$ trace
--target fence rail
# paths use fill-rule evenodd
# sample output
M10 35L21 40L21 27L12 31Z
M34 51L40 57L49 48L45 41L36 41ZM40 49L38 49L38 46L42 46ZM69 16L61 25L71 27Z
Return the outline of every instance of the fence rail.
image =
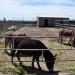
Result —
M16 50L17 52L18 50L27 50L27 51L33 50L34 51L34 50L42 50L43 51L43 50L75 50L74 48L66 48L66 49L52 49L52 48L48 48L48 49L15 49L15 48L12 48L10 49L10 48L0 48L0 50ZM47 37L47 36L0 36L0 38L4 38L4 37L12 37L13 38L13 43L14 43L14 37L16 37L16 38L21 38L24 37L24 38L29 38L30 37L30 38L59 38L59 37L51 37L49 36ZM57 59L55 62L64 62L64 61L75 61L75 60L60 60L58 61ZM44 60L41 60L36 62L45 62ZM12 62L12 61L0 61L0 62ZM22 62L31 62L31 61L22 61ZM13 62L19 62L19 61L13 61ZM68 37L63 37L63 38L68 38ZM51 62L51 61L48 61L48 62ZM43 58L43 57L42 57ZM33 62L33 61L32 61Z
M12 49L8 48L0 48L0 50L16 50L17 51L21 50L25 51L23 50L30 51L40 50L45 51L43 50L75 50L75 49L71 48L71 49L70 48L64 49L54 49L50 48L46 49L20 49L10 48Z
M55 62L64 62L67 61L65 62L69 61L71 62L75 61L75 60L56 60ZM13 62L34 62L34 61L21 61L23 60L19 61L15 61L13 60ZM37 62L45 62L45 60L38 60L40 61L35 61ZM3 62L12 62L12 61L8 60L10 61L0 61L0 63ZM46 61L48 62L52 62L54 61Z
M47 36L49 37L45 36L0 36L0 38L3 38L8 37L6 38L10 37L14 39L15 38L20 38L24 37L25 38L30 38L28 37L33 38L61 38L59 37L55 37ZM67 38L69 37L63 36L63 38Z

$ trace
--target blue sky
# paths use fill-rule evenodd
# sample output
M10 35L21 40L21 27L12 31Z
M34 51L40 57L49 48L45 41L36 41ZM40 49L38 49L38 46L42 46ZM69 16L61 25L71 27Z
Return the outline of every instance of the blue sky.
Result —
M75 0L0 0L0 19L4 19L2 18L6 17L4 18L9 19L14 20L12 19L17 20L24 20L22 19L27 20L32 20L36 19L37 16L45 16L49 17L47 16L56 17L69 17L71 19L75 19Z

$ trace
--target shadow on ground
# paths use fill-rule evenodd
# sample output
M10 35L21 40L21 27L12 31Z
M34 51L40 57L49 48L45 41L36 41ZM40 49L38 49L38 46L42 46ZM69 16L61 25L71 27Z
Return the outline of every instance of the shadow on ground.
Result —
M28 74L33 75L58 75L60 71L48 72L49 71L42 70L35 68L30 67L32 66L27 66L23 64L23 63L19 65L15 63L13 63L14 66L18 68L19 68L20 72L20 75L24 75Z
M71 44L63 43L63 45L70 46L71 46Z
M35 75L59 75L59 72L61 71L48 72L50 71L41 70L37 68L32 68L34 67L24 65L23 63L21 64L14 63L12 64L20 70L20 71L19 75L28 75L26 74ZM10 56L11 56L11 52L6 51L6 54Z

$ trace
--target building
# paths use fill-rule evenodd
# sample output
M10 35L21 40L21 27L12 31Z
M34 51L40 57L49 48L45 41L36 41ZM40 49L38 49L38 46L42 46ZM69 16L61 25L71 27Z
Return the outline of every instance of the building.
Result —
M70 27L75 27L75 19L69 21L70 25Z
M69 25L69 18L61 17L37 17L37 27L49 27L62 26Z

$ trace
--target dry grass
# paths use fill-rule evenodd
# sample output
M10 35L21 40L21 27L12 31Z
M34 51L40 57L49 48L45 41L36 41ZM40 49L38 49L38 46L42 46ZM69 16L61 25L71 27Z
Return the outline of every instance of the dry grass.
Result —
M40 75L42 73L46 74L44 71L42 72L41 71L37 69L37 66L35 62L36 69L34 70L37 72L29 72L31 73L27 72L30 71L32 69L31 64L31 62L26 62L22 64L24 65L20 66L16 61L15 64L13 64L10 62L0 62L0 73L3 75L7 75L5 74L10 75L21 75L19 74L23 75L27 75L25 74L30 75L37 75L37 73L38 71ZM74 62L70 62L66 61L68 62L65 61L63 62L56 62L55 65L54 70L56 71L69 72L73 72L71 73L75 72L75 66ZM67 51L62 50L64 51L58 50L51 50L52 53L55 54L57 53L57 61L63 60L67 60L68 58L68 60L75 59L75 54L74 56L75 51L72 51L68 50L70 51L65 50ZM43 44L44 42L47 47L53 49L51 48L57 49L62 47L63 48L70 48L70 46L65 46L67 45L60 44L56 42L49 42L48 39L44 39L43 41L42 39ZM11 56L9 56L6 54L5 53L3 50L0 50L0 61L7 61L11 60ZM40 64L43 70L47 71L47 69L45 63L40 62ZM21 57L22 62L23 61L26 60L30 60L33 58L28 57L24 58L26 57ZM4 44L2 44L1 43L0 48L3 48L4 46ZM17 60L15 57L14 60Z
M48 40L51 40L49 39L45 39L41 41L44 43L45 43L45 45L49 48L51 48L51 52L54 54L57 54L57 59L55 60L59 62L56 62L55 66L55 70L59 70L63 72L68 72L75 73L75 61L67 61L70 60L75 60L75 50L67 50L70 49L75 49L75 48L70 46L70 45L67 44L67 40L66 43L65 41L66 45L64 44L57 43L59 42L57 40L53 40L53 42ZM61 49L67 49L65 50L59 50ZM62 60L67 60L65 61Z

